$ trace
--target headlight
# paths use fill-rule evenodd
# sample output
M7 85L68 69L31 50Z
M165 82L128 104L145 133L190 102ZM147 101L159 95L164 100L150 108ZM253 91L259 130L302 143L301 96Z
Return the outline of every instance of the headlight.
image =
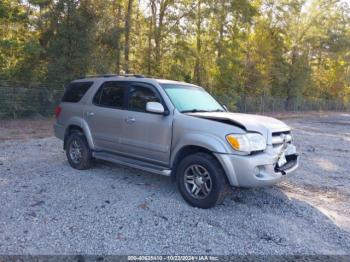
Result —
M229 143L232 147L234 150L249 153L255 151L262 151L266 149L266 140L261 134L255 133L248 133L246 134L231 134L226 136L226 138Z

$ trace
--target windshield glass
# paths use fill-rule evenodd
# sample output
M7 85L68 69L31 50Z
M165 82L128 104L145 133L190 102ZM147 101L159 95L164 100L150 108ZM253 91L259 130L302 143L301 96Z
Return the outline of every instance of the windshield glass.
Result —
M167 94L174 105L179 111L184 113L187 112L206 112L221 111L225 111L221 105L208 93L203 89L199 87L187 85L175 84L161 84Z

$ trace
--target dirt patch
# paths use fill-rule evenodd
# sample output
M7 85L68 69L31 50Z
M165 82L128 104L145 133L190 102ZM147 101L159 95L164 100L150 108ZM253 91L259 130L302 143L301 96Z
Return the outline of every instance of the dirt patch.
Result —
M323 111L308 111L306 112L280 112L270 113L266 113L266 115L274 117L280 119L285 119L302 118L317 117L315 118L334 116L345 114L349 114L349 112L343 112Z
M7 120L0 120L0 141L13 140L23 140L25 141L29 139L37 138L41 138L53 136L53 126L55 119L53 118L41 118L39 119L29 119Z

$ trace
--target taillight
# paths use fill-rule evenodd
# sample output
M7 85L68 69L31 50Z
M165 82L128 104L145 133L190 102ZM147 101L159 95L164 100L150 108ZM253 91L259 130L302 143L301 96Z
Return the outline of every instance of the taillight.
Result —
M55 109L55 117L58 118L62 110L63 109L59 106L58 105Z

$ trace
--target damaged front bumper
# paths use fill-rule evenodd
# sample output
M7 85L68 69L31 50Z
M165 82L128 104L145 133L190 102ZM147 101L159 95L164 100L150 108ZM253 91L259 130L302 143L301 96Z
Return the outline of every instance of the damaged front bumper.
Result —
M294 145L288 143L287 148L275 148L270 146L263 152L251 155L245 156L229 154L223 154L217 153L215 154L224 168L229 181L232 186L249 187L256 187L272 185L277 183L294 172L299 167L299 158ZM283 165L279 166L281 156L286 158L282 161Z

